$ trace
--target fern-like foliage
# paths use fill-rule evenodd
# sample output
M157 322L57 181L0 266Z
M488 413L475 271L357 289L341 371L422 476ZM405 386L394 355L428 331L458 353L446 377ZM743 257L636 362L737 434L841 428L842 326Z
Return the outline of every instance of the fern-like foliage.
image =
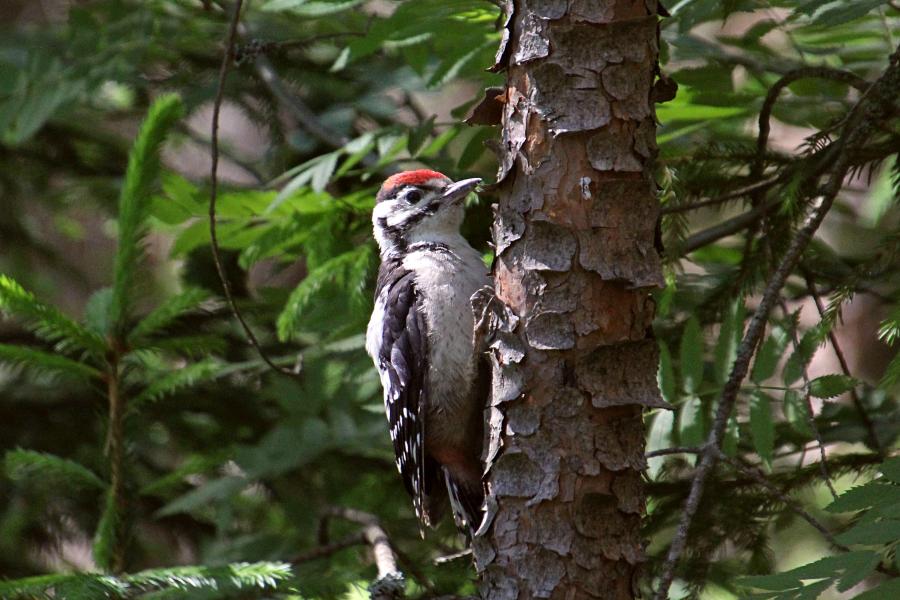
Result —
M4 582L0 582L0 598L7 600L55 600L59 599L72 600L92 600L124 598L128 588L126 584L112 576L89 573L74 573L70 574L58 574L33 577Z
M129 334L128 340L131 345L139 345L149 337L159 332L167 327L188 311L195 310L201 302L208 298L208 293L202 289L192 288L169 298L138 322Z
M351 302L357 306L365 302L365 291L366 280L371 268L373 254L370 246L364 245L334 257L324 262L316 268L294 289L277 321L278 335L283 340L291 339L300 328L304 314L320 290L333 281L349 291Z
M156 100L150 108L129 156L128 166L119 202L119 239L115 261L113 290L110 306L110 320L119 334L123 331L134 292L135 274L142 251L143 231L148 211L148 202L153 183L157 179L160 168L160 149L168 131L183 115L183 107L180 98L175 95L165 95Z
M89 381L100 379L102 375L98 370L87 364L70 359L60 355L47 352L35 348L6 344L0 344L0 361L12 364L39 374L49 375L55 377L71 378Z
M245 589L275 589L281 582L290 578L292 573L290 565L279 562L262 562L250 563L242 562L217 567L195 566L178 567L147 570L123 577L123 581L131 587L164 589L217 591L221 593Z
M220 361L213 359L207 359L163 374L151 379L151 383L139 394L133 398L130 404L130 409L133 413L138 411L147 403L158 400L165 396L185 388L193 386L202 381L213 380L222 374L224 365Z
M58 486L62 488L74 488L103 489L105 484L97 475L85 467L73 461L45 453L21 449L16 449L6 453L4 460L4 468L6 476L13 481L35 481L48 487Z
M75 351L86 352L96 357L104 355L105 343L101 336L68 317L56 308L41 302L32 294L10 277L0 274L0 311L12 318L19 320L39 337L54 344L55 349L60 352Z
M92 573L55 574L0 582L0 598L7 600L32 600L36 598L51 600L88 600L137 598L210 599L234 597L235 593L246 594L252 592L274 591L293 575L289 564L277 562L260 562L252 563L240 562L217 567L193 566L153 569L119 577Z

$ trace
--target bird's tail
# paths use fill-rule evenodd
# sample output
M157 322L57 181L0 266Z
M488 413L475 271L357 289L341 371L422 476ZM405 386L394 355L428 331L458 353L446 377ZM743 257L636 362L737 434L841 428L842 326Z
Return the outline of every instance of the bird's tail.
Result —
M443 469L449 498L454 520L458 528L471 537L478 529L481 523L483 514L484 488L479 475L457 472L451 473L445 466Z

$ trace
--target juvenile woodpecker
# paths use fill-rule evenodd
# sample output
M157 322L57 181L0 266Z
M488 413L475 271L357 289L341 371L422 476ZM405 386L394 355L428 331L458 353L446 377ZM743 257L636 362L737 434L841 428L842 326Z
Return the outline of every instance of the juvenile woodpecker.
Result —
M484 405L487 394L487 373L482 355L476 349L473 314L469 297L491 281L481 256L461 235L459 229L464 216L463 201L481 180L467 179L455 183L443 174L429 170L416 170L389 176L377 194L372 220L381 258L373 312L367 329L366 350L375 362L383 387L385 408L399 472L410 495L421 526L435 526L448 496L457 523L471 532L480 525L483 497L481 453Z

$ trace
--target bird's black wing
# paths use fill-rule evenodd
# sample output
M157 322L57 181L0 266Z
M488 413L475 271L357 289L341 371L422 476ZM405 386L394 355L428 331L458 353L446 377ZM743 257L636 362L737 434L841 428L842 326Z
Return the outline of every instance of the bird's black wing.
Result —
M398 468L407 490L412 497L417 516L423 524L430 525L428 498L437 475L435 467L425 458L424 435L427 375L428 338L421 294L417 291L413 273L396 265L383 265L379 275L377 301L382 311L381 338L377 350L376 362L383 383L385 407Z

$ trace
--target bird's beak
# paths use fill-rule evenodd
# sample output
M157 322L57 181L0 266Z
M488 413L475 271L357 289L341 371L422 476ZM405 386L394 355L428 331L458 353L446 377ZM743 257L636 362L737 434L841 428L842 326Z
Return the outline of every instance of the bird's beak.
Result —
M474 190L481 181L481 178L471 178L452 183L445 188L440 198L440 203L445 204L454 203L460 201L465 198L468 194Z

